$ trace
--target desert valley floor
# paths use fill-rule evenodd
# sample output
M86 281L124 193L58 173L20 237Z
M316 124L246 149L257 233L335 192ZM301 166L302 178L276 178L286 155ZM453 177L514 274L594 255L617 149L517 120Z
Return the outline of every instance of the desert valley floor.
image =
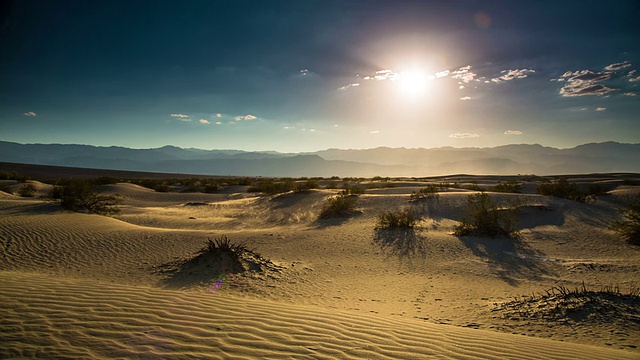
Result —
M343 218L317 219L327 197L337 194L334 188L276 195L248 193L246 186L225 186L218 194L159 192L129 183L103 185L104 192L121 196L121 213L112 217L63 211L58 203L0 192L0 358L174 358L349 359L353 358L552 359L640 359L640 306L637 301L604 301L597 307L590 307L589 300L563 303L557 289L619 287L621 293L640 286L640 248L622 241L609 227L627 198L640 191L637 180L624 182L616 173L571 178L578 184L598 183L609 190L591 204L537 195L534 182L523 182L523 194L491 193L497 201L518 203L520 235L514 239L453 236L453 229L464 214L470 190L460 187L444 189L437 198L410 202L409 195L427 183L401 178L381 188L376 182L362 182L369 189L357 199L357 212ZM244 259L245 271L228 271L223 264L189 262L210 240L226 237L234 244L246 244L252 257ZM376 219L381 210L411 208L423 217L415 230L376 230ZM503 179L498 177L462 176L437 179L488 188ZM41 196L52 186L30 180ZM16 191L21 184L6 180L2 185Z

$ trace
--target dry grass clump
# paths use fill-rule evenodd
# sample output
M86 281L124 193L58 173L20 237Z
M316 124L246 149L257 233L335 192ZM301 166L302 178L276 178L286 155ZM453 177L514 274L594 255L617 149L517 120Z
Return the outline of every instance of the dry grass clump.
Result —
M36 189L34 185L32 184L24 184L18 191L18 195L22 197L33 197L36 191Z
M355 207L358 199L357 195L347 195L341 192L341 193L335 196L328 198L319 216L320 219L326 219L334 217L343 217L351 215L355 211Z
M533 294L529 296L523 296L502 304L497 304L493 311L502 312L503 317L513 319L530 319L579 323L584 324L593 323L620 322L630 324L635 322L636 326L640 326L640 288L631 286L627 291L621 291L620 286L604 286L597 290L589 290L583 282L582 286L572 289L562 286L554 287L540 294Z
M408 208L405 208L397 210L391 210L385 211L379 214L377 220L376 229L413 229L417 224L420 220L420 218L412 209Z
M466 210L466 215L461 219L461 224L455 227L454 232L455 236L466 236L471 235L485 237L513 237L517 235L516 225L518 220L516 210L508 208L501 208L495 203L490 195L484 192L476 194L468 195L468 204Z
M510 180L505 183L501 182L491 188L491 191L505 193L521 193L522 191L522 184L519 182L514 180Z

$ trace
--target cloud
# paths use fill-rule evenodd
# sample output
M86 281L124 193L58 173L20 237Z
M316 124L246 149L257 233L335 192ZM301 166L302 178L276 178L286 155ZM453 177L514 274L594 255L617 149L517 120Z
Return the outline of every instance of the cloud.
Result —
M640 76L634 78L633 77L628 80L631 82L635 82L640 81Z
M391 80L396 80L399 78L399 74L394 72L394 71L386 69L378 71L373 75L364 77L364 80L374 80L378 81Z
M207 120L205 119L201 119L200 118L199 123L204 124L209 124L211 123Z
M469 64L468 66L462 67L457 70L451 72L450 74L452 79L456 79L459 80L459 84L472 82L477 75L477 74L471 72L471 67Z
M461 97L460 100L471 100L472 98L468 96L464 96L466 97Z
M481 136L479 134L471 133L455 133L448 136L451 138L461 139L466 138L477 138Z
M284 126L283 129L287 130L291 129L295 129L295 127L291 126Z
M636 96L636 93L634 92L628 92L623 94L626 96Z
M625 61L621 63L616 63L609 65L604 68L606 70L614 71L626 68L631 66L632 64L627 61Z
M514 130L508 130L503 133L506 135L522 135L523 133L522 131Z
M23 115L31 117L34 117L38 115L34 112L30 111L23 114Z
M491 82L500 83L506 81L510 81L512 80L526 78L531 73L535 73L535 70L531 69L517 69L513 70L501 70L501 76L491 79Z
M434 76L436 77L434 78L439 78L448 76L450 73L449 69L444 71L437 72Z
M220 113L218 113L216 114L215 115L216 118L221 118L222 116L222 114Z
M374 130L369 133L371 134L378 134L381 132L378 130Z
M594 110L599 111L605 111L606 109L606 107L598 107Z
M353 84L349 84L341 87L337 90L343 91L348 89L352 87L357 87L361 85L358 83L351 83Z
M233 119L237 121L248 120L253 120L257 119L257 117L253 115L249 114L248 115L242 116L237 116Z
M309 70L307 69L304 69L300 70L300 75L303 76L307 76L309 74Z
M187 121L191 121L190 116L185 114L175 113L174 114L170 114L171 117L174 117L182 121L189 122Z
M566 84L560 89L560 94L565 97L586 96L601 96L613 91L618 90L597 83L603 81L611 79L611 72L594 72L590 70L582 70L573 72L569 71L565 72L559 79L566 80Z
M222 125L222 122L218 121L214 123L216 124L214 125Z

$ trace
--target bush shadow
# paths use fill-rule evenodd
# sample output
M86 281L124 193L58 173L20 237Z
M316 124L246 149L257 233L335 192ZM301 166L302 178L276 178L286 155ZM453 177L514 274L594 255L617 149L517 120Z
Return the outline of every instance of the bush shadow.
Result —
M425 259L427 255L426 242L426 238L417 234L414 229L376 229L375 232L373 241L376 245L380 246L383 252L390 256L397 256L401 261L405 259L410 261L416 258Z
M486 259L491 273L498 275L504 281L513 286L518 285L522 279L533 280L539 280L544 276L555 276L547 264L551 261L540 251L532 248L523 242L519 237L511 238L487 238L468 236L458 237L464 245L472 251L474 255Z

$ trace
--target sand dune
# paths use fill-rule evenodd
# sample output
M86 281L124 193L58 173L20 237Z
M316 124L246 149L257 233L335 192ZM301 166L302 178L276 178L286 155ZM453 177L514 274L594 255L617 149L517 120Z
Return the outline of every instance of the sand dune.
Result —
M554 287L619 285L623 288L640 284L640 250L619 239L607 227L626 198L637 192L637 187L620 184L592 205L531 194L494 194L497 201L519 205L521 236L517 239L488 239L450 235L463 213L469 190L449 188L435 200L409 201L409 194L421 184L407 181L392 188L372 189L358 199L357 213L345 219L317 220L325 199L336 193L335 189L267 196L235 192L237 187L217 194L157 193L129 183L106 186L107 191L123 196L122 214L112 217L65 212L56 203L7 195L0 198L0 306L4 315L0 327L0 357L75 358L534 358L637 358L640 333L637 310L616 315L615 319L589 318L569 323L542 318L528 318L500 304ZM179 266L196 254L208 240L226 235L235 243L244 243L269 262L245 272L209 272ZM424 217L418 229L408 231L375 230L376 217L382 210L409 207Z
M287 358L332 359L339 358L387 358L418 359L426 357L460 359L482 358L487 359L601 359L605 358L628 359L637 358L637 354L585 345L569 344L549 340L405 320L341 311L328 311L321 308L239 298L220 293L196 294L142 287L108 284L87 280L65 279L22 272L0 272L2 288L0 306L3 312L0 357L69 358Z

